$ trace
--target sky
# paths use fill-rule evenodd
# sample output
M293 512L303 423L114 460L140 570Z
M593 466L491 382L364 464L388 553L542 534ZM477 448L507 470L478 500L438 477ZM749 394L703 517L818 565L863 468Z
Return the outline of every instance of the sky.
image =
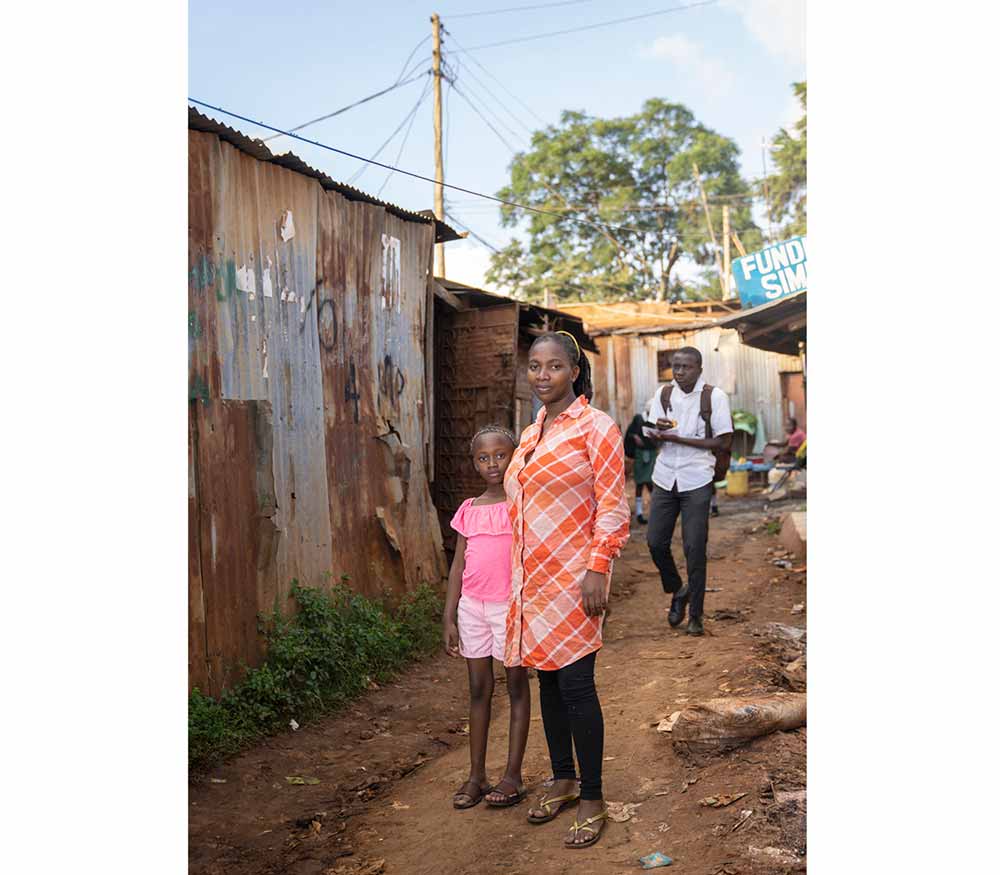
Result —
M598 117L619 117L637 112L646 99L657 97L686 104L703 124L737 141L746 179L760 178L762 171L761 139L791 126L801 114L790 84L805 79L805 0L724 0L625 23L495 47L475 47L689 5L692 0L567 0L553 7L550 0L441 0L441 5L385 0L376 5L342 2L191 0L189 7L189 97L285 129L333 111L394 84L406 66L416 75L430 68L430 15L438 11L444 27L444 59L458 72L454 89L444 85L445 182L493 195L508 181L512 149L525 149L532 130L557 122L563 110L581 110ZM377 160L433 178L433 103L427 75L338 116L303 129L300 135L369 158L399 128ZM274 152L290 151L329 175L413 211L433 208L433 184L383 170L302 142L282 137L267 143ZM500 227L497 206L460 192L445 192L451 213L490 245L504 247L516 232ZM484 288L491 248L471 237L445 246L448 278ZM272 136L260 127L199 107L200 111L256 138ZM695 275L694 266L678 264L681 279ZM540 5L548 7L492 14L471 14Z

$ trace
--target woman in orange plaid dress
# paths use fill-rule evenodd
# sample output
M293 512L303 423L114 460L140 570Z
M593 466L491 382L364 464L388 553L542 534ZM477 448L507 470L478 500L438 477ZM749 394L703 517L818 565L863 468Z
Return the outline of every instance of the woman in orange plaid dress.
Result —
M594 682L595 659L602 644L602 626L610 588L611 564L628 538L630 511L625 495L623 442L618 427L608 415L589 406L592 391L589 364L572 335L561 332L539 336L529 350L528 381L544 406L534 423L526 428L503 480L513 523L511 603L507 618L505 664L537 668L543 722L555 783L528 814L530 823L550 822L561 809L579 800L579 810L564 845L580 849L599 840L607 815L601 784L604 738L603 717ZM575 744L580 776L578 786L573 754Z

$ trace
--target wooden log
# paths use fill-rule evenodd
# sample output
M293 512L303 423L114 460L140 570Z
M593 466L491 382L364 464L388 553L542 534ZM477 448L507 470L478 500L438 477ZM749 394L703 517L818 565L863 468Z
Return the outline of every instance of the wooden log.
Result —
M736 698L714 699L687 707L679 715L673 727L671 738L676 747L696 753L720 752L733 749L755 738L772 732L793 730L806 724L806 695L802 693L779 693L761 698Z

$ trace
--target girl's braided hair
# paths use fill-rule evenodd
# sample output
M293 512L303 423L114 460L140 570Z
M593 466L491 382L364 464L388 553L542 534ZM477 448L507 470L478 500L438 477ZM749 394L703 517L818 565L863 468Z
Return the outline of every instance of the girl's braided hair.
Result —
M513 433L507 428L497 425L490 424L483 427L478 430L473 437L470 443L470 452L474 452L477 440L484 434L494 433L499 434L507 438L511 443L513 447L517 448L518 442Z
M593 394L593 389L590 363L574 338L566 332L553 332L540 335L532 344L531 349L543 342L553 342L561 346L567 356L571 366L578 366L580 370L579 374L572 387L575 394L585 396L588 402L592 400Z

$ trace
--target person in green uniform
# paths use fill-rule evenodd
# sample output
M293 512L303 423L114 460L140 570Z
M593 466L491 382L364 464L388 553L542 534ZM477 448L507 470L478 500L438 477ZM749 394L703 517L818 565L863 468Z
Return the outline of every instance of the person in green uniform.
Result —
M653 486L652 476L657 453L657 444L643 434L643 417L636 413L624 436L624 450L626 457L633 460L633 472L636 490L635 511L636 521L643 526L647 521L643 513L643 501L644 489L648 488L651 494Z

